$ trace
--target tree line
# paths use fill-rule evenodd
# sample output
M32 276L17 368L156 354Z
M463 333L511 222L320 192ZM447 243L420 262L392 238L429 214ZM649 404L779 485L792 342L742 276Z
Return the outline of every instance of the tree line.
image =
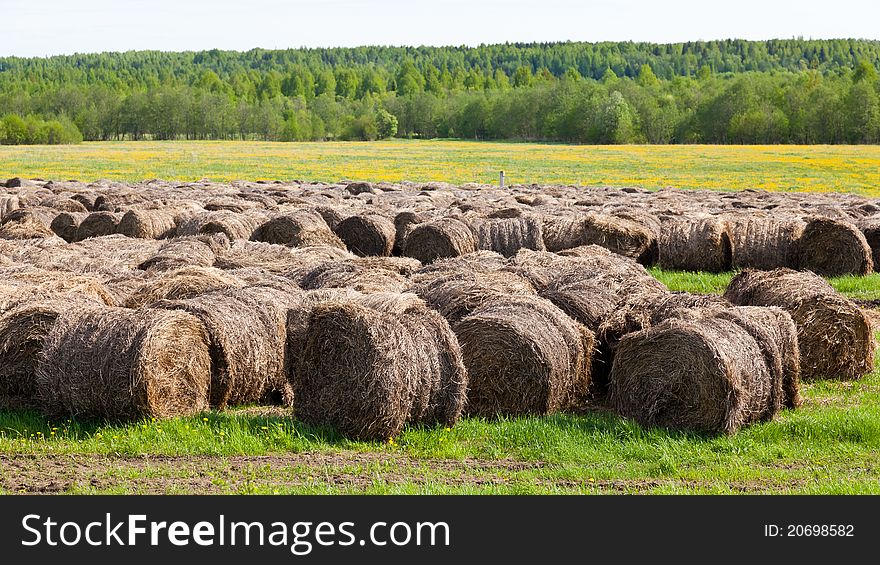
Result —
M852 40L746 42L739 40L660 45L641 43L578 43L490 45L471 48L407 48L375 47L234 52L130 52L36 58L0 58L0 143L74 143L81 140L152 139L369 140L395 136L610 143L877 143L880 139L880 86L876 69L880 61L880 42Z

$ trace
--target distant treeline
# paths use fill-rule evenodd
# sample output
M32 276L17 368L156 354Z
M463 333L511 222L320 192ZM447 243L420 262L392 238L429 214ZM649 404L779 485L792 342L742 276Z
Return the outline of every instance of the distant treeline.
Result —
M596 43L509 44L474 47L412 48L376 47L235 52L217 51L170 53L152 51L32 58L0 58L0 143L71 143L79 140L152 139L370 140L392 136L561 141L583 143L877 143L880 139L880 87L876 69L880 62L880 41L846 40L780 40L757 42L735 40L661 45L644 43Z

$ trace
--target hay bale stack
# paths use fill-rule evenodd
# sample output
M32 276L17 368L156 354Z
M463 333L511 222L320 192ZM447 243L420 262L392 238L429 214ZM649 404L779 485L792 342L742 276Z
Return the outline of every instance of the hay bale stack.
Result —
M291 213L276 216L257 227L252 236L251 240L296 247L302 247L318 245L325 245L345 249L345 245L329 227L322 217L316 213L305 211L298 211Z
M330 302L316 306L309 317L306 337L296 372L294 412L299 419L315 425L330 425L349 437L365 440L384 440L398 435L406 424L424 425L439 424L450 426L456 422L464 405L467 379L458 342L444 319L429 310L423 302L409 295L383 295L369 298Z
M798 262L797 245L806 224L798 218L783 218L752 214L746 215L732 215L726 217L731 244L731 268L738 270L749 268L768 270L783 267L795 268Z
M610 405L621 416L632 419L645 426L730 434L751 423L772 419L778 410L778 397L773 396L782 387L777 375L768 368L759 344L742 326L730 320L708 316L693 320L670 319L656 326L625 336L617 346L610 377L609 390Z
M476 236L478 249L494 251L506 257L511 257L522 249L529 249L539 251L545 250L544 238L541 223L537 218L530 216L502 219L482 219L474 220L471 224L471 228Z
M269 397L275 397L285 403L290 401L290 392L287 386L288 355L285 348L287 309L299 301L299 295L264 286L255 286L236 289L210 292L189 299L173 301L161 301L153 304L154 308L186 311L199 319L207 329L211 356L210 405L215 408L256 403Z
M469 226L458 219L450 217L446 217L413 226L404 239L401 251L403 255L414 258L425 264L431 263L437 259L457 257L477 251L477 241Z
M181 221L177 229L177 235L184 236L193 236L203 234L224 233L230 241L250 239L260 222L257 216L224 210L197 213Z
M430 275L424 275L418 278L409 291L415 293L453 325L485 304L503 296L535 296L535 289L521 277L513 273L498 271L472 271L464 270L458 271L451 270L436 272Z
M51 417L75 417L130 421L143 418L166 418L195 414L208 408L207 395L210 378L210 357L205 329L198 319L183 312L143 309L104 308L67 310L60 315L46 337L36 371L38 397L44 411Z
M77 228L74 237L74 241L80 241L91 238L111 235L116 233L121 217L118 213L106 211L90 212L81 222Z
M657 242L654 233L649 229L633 221L605 214L592 212L575 216L548 216L543 219L544 242L548 251L558 251L588 245L597 245L607 249L614 253L626 256L646 264L656 259Z
M133 209L127 211L120 220L117 229L117 233L133 238L152 239L166 239L174 236L177 224L175 211L167 209Z
M347 288L364 293L392 292L400 293L410 286L409 280L394 271L386 269L366 266L345 262L328 262L307 270L299 277L293 279L304 289L311 290L325 288ZM288 276L292 276L289 272Z
M347 218L338 223L334 231L342 240L351 252L360 256L390 256L393 249L396 234L396 230L393 222L385 217L374 215L362 215L358 214Z
M192 266L171 270L161 271L153 278L144 281L124 300L124 307L135 308L150 305L161 300L178 300L190 298L213 291L228 288L241 288L245 282L223 270L211 267Z
M425 222L428 219L426 215L415 210L403 210L398 212L394 217L395 233L395 243L392 253L399 256L402 252L402 245L412 228L418 224Z
M589 390L591 360L595 343L592 332L572 320L550 302L534 296L496 296L452 326L460 343L469 381L467 409L468 414L492 417L552 413L560 410L582 406Z
M88 308L102 308L101 303L76 294L61 294L54 298L44 300L30 301L9 311L0 318L0 357L3 361L0 365L0 409L22 410L39 408L37 397L36 374L37 361L43 348L44 341L59 315L66 311Z
M177 237L165 241L154 255L138 265L139 270L160 271L172 270L184 267L209 267L213 265L218 253L222 253L229 249L229 241L223 233L210 235Z
M865 275L873 272L872 251L862 232L849 222L827 218L813 218L807 221L802 235L797 242L797 262L798 268L812 271L822 276Z
M50 225L50 229L57 235L67 242L75 242L76 232L81 222L87 217L88 213L68 212L60 212L53 220Z
M801 376L804 380L824 378L857 379L873 369L874 340L871 324L864 312L854 303L836 291L820 277L808 272L798 272L788 269L778 269L773 271L744 271L732 279L724 296L734 304L757 306L777 306L788 312L797 327L798 344L800 352Z
M658 241L658 261L661 268L671 270L721 272L730 271L732 256L731 244L727 225L723 218L709 215L699 215L699 216L667 218L664 222Z

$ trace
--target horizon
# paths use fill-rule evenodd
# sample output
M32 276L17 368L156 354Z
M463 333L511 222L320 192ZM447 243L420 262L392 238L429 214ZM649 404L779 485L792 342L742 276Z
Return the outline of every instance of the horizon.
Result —
M735 38L750 41L769 41L773 38L848 39L880 40L880 32L874 22L880 19L880 7L870 0L841 0L831 12L821 0L786 0L770 3L759 0L742 0L734 7L708 8L698 0L673 0L662 5L646 0L595 0L581 3L574 0L544 0L537 6L529 0L319 0L255 0L245 6L234 0L81 0L73 5L65 0L33 0L27 4L0 0L10 41L0 45L1 56L26 58L138 51L196 52L214 49L229 51L348 48L374 46L471 47L509 43L618 42L670 44Z

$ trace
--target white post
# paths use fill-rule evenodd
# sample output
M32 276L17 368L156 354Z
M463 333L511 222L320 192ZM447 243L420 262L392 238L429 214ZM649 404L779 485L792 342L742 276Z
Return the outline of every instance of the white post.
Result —
M504 188L505 182L505 175L503 169L501 172L500 170L499 183L501 188Z

